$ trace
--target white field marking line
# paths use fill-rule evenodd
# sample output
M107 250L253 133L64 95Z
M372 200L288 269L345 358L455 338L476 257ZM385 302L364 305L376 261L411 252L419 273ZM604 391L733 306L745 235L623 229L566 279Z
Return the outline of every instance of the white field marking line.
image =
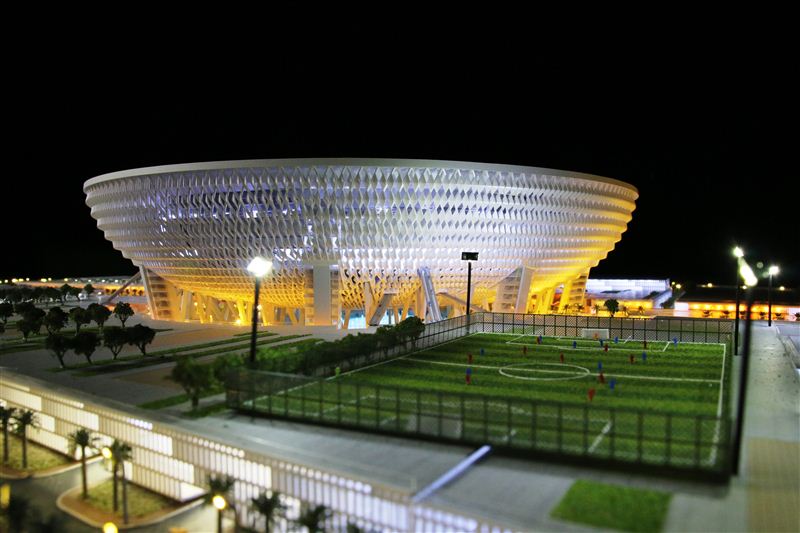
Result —
M719 395L717 413L717 421L715 428L714 436L712 440L712 447L707 464L712 465L714 464L716 460L717 450L719 439L722 409L724 386L724 381L726 357L726 347L723 343L723 359L721 377L719 381L719 386L720 390Z
M514 342L512 341L506 341L506 344L526 346L529 346L533 348L559 348L572 351L578 350L579 351L594 351L598 350L603 351L603 348L599 347L583 347L579 346L575 348L567 345L547 344L541 344L541 345L533 343L531 344ZM609 353L616 350L622 350L626 353L632 351L638 350L643 348L616 348L609 347ZM656 342L666 342L664 341L653 341ZM610 343L608 344L612 345L615 343Z
M719 383L719 380L715 379L683 378L676 378L656 376L649 376L629 375L612 373L605 377L619 377L635 379L686 382L711 383ZM413 358L407 360L418 362L443 365L458 366L464 367L471 366L479 368L497 369L498 370L507 366L471 365L460 363L454 363ZM563 374L565 371L548 370L538 369L528 369L518 368L514 370L533 372L552 373L559 373ZM590 372L584 375L598 376L599 373Z
M593 452L600 443L605 435L609 432L612 427L611 421L609 420L604 427L599 435L597 436L588 450L589 453Z
M415 351L406 355L389 359L370 365L351 370L340 374L339 376L331 376L325 380L332 380L342 376L358 372L384 364L396 361L410 357L412 355L426 351L435 348L437 348L445 344L465 339L471 336L481 334L477 332L443 342L439 344Z
M623 342L623 344L625 344L630 340L632 339L632 335L629 335Z
M372 398L376 398L374 394L369 394L369 395L344 402L334 405L323 410L323 414L333 410L340 409L349 404L358 402L360 400L368 400Z
M506 443L507 443L511 440L509 439L515 435L516 435L517 431L516 429L512 429L509 433L504 436L501 442Z

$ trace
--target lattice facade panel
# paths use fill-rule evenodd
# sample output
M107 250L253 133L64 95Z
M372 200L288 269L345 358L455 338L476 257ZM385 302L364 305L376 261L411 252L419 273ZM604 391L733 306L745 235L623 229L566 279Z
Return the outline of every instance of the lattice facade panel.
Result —
M254 283L244 268L256 254L273 259L277 271L265 281L262 302L281 306L304 307L307 273L314 263L338 266L340 299L342 308L364 308L364 282L369 282L377 298L387 289L397 290L399 301L410 301L419 285L417 267L429 267L436 289L464 294L467 264L459 259L462 251L480 251L480 260L473 264L473 284L480 299L493 298L498 284L522 265L533 270L532 292L540 291L578 277L605 257L627 228L638 194L635 188L622 182L584 174L530 167L437 161L387 160L288 160L240 161L165 166L119 172L90 179L83 186L92 215L105 235L125 257L183 289L229 301L250 299Z

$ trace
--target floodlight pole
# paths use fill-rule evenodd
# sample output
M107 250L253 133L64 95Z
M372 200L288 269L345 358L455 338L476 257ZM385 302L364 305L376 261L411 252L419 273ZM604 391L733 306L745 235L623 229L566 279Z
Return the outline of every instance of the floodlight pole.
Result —
M772 291L772 285L773 275L771 270L769 274L768 295L768 326L771 327L772 325L772 301L771 297Z
M470 313L471 297L471 261L468 261L468 274L467 285L466 308L466 313L468 317ZM770 279L771 281L771 276Z
M740 381L737 408L736 424L732 446L732 453L731 462L732 472L735 476L739 474L741 447L741 443L743 428L746 396L749 367L752 327L751 312L754 296L754 290L748 285L746 291L746 313L744 337L745 337L744 347L744 351L742 355L742 363L740 375Z
M740 287L739 270L741 266L741 258L737 256L736 260L737 264L736 273L736 302L735 317L734 340L734 355L738 355L739 333L740 302Z
M251 367L255 367L256 340L257 336L258 308L259 297L261 280L261 276L255 276L255 289L252 319L252 325L249 360Z
M462 252L461 259L468 261L468 275L467 284L466 307L466 321L467 333L469 333L470 320L471 302L471 261L475 260L476 262L478 259L478 252Z

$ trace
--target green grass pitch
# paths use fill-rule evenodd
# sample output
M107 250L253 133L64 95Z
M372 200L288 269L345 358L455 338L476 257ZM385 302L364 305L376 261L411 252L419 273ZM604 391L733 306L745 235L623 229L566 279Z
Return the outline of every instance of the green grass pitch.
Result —
M323 381L291 388L279 394L256 399L256 409L280 415L362 427L372 427L404 433L417 433L513 447L689 467L714 468L724 462L727 438L727 392L731 366L725 345L657 342L609 341L607 353L597 340L545 337L510 334L475 334L390 361L370 366ZM472 385L465 384L466 367L472 367Z

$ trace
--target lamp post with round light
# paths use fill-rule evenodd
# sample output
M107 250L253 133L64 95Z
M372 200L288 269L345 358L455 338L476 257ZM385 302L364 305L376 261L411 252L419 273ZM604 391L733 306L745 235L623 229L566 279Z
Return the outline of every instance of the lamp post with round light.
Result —
M227 502L224 496L218 494L212 497L212 504L218 511L218 515L217 526L218 524L217 532L222 533L222 529L223 513L227 506Z
M773 265L769 267L768 272L769 277L768 294L768 326L771 327L772 323L772 299L771 299L773 275L777 275L779 272L779 268Z
M734 340L734 355L738 355L739 324L740 310L740 280L739 282L741 264L744 253L742 249L738 246L733 249L733 254L737 261L736 274L735 278L736 286L736 302L735 317Z
M272 269L272 262L261 257L257 256L248 264L247 269L255 278L255 291L253 307L252 324L252 330L249 361L251 366L255 367L255 353L257 332L257 328L259 305L259 296L261 280L264 276L270 273Z

